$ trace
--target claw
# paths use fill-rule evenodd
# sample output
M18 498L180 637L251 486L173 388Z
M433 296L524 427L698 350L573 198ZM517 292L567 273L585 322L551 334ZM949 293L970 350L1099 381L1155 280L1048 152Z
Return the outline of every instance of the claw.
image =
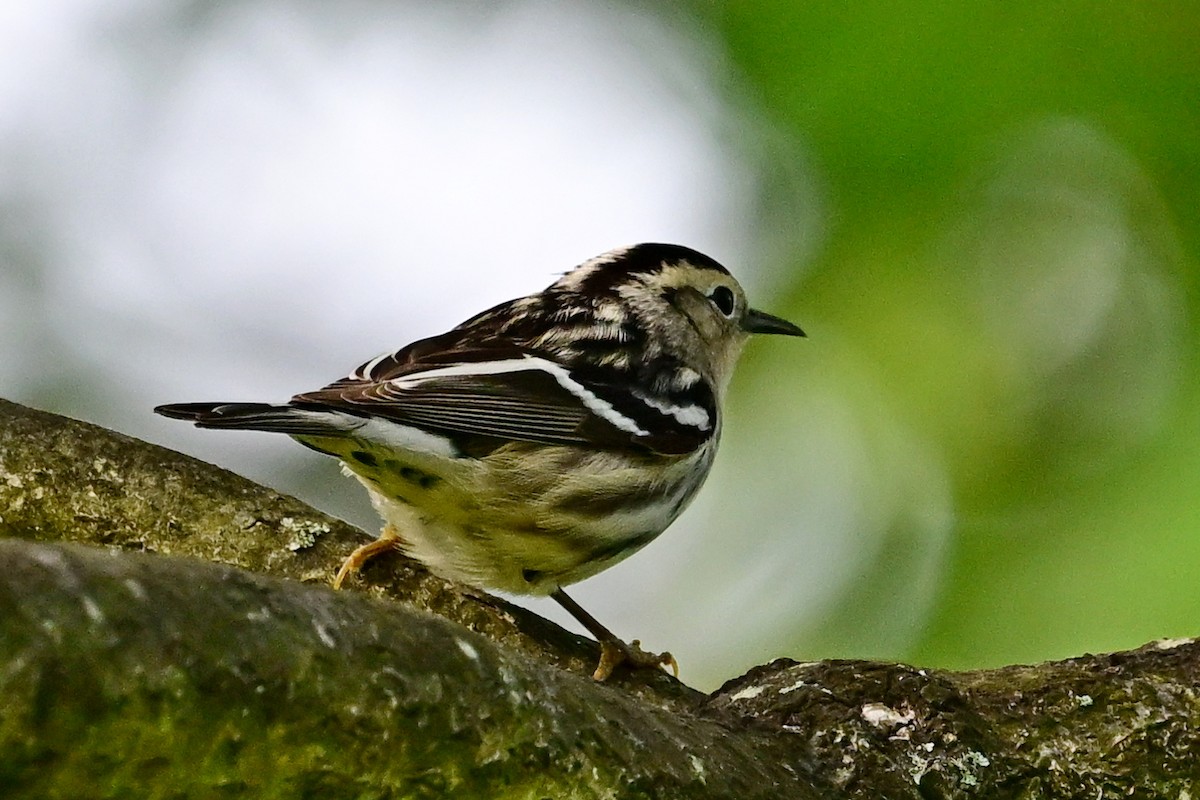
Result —
M400 544L400 534L390 525L386 525L378 538L357 548L344 560L332 582L333 590L339 590L346 577L353 573L357 573L368 561L382 554L398 548Z
M677 679L679 675L678 661L669 652L659 653L650 653L641 649L639 640L634 640L628 644L617 639L600 641L601 655L599 663L593 674L593 679L598 682L604 682L618 665L627 664L632 668L670 668Z
M601 657L597 667L593 674L593 679L598 682L606 681L616 667L624 663L633 668L656 668L669 666L677 679L679 674L678 663L670 653L649 653L641 649L639 640L633 640L629 645L622 641L581 607L559 587L548 595L561 605L595 637L601 648Z

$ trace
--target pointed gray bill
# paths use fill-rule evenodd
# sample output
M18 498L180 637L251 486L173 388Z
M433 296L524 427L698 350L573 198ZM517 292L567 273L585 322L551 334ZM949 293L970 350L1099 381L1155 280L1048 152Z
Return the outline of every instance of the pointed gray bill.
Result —
M749 309L743 319L741 325L744 330L751 333L774 334L780 334L804 337L806 334L797 326L779 317L753 309Z

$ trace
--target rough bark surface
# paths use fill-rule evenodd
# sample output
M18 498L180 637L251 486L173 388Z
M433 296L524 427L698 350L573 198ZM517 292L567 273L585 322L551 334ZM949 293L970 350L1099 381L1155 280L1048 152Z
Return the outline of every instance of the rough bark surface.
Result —
M985 671L954 673L872 662L772 662L705 696L662 674L622 672L602 686L586 677L597 654L594 645L510 604L449 586L400 556L372 562L353 591L333 592L325 585L336 566L367 534L218 468L103 429L0 401L0 777L0 796L15 798L157 797L868 798L1012 798L1191 797L1200 775L1200 645L1191 640L1154 643L1136 651Z

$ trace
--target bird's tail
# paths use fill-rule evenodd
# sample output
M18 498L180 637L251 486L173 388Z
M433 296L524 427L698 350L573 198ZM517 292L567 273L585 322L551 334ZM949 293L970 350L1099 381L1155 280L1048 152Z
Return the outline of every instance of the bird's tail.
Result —
M275 405L263 403L181 403L161 405L154 409L155 413L171 418L191 421L199 428L228 429L242 429L277 432L293 435L329 436L347 432L345 416L335 411L303 408L290 405Z

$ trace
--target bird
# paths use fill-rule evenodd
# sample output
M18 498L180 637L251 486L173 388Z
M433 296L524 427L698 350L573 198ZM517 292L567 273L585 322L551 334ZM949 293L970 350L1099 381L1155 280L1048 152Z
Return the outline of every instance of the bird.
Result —
M385 524L379 536L348 555L332 582L335 589L376 555L398 549L443 578L480 589L553 598L599 641L602 655L592 677L603 682L618 666L679 669L671 654L643 652L637 639L627 644L578 605L563 589L617 564L657 538L691 502L710 472L722 429L722 407L738 356L752 334L806 335L793 323L750 307L741 286L721 263L695 250L676 244L644 243L607 251L566 272L543 291L496 305L439 334L377 356L323 388L298 394L285 403L209 402L159 405L154 412L206 428L277 432L341 461L346 472L361 481Z

